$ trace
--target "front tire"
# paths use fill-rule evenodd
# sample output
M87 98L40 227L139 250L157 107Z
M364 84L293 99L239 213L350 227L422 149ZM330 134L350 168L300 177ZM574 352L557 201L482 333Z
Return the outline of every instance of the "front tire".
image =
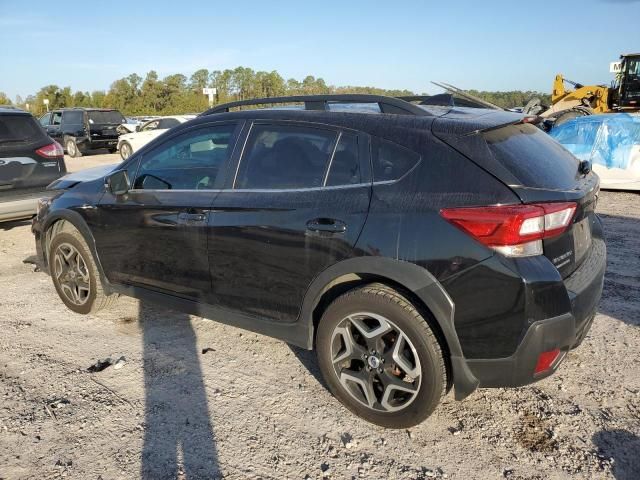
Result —
M77 145L76 141L72 138L68 138L65 142L65 148L69 156L73 158L81 157L82 153Z
M325 311L319 323L316 343L319 366L329 390L352 412L370 422L388 428L407 428L419 424L433 412L445 392L447 383L445 362L441 347L425 318L403 294L382 284L371 284L348 292L335 300Z
M127 142L125 140L120 146L120 155L123 160L127 160L131 155L132 153L132 149L131 145Z
M117 295L106 295L101 282L98 269L90 250L81 234L76 230L66 230L58 233L54 236L50 244L48 257L51 276L58 295L68 308L77 313L84 314L93 313L110 305L115 301Z

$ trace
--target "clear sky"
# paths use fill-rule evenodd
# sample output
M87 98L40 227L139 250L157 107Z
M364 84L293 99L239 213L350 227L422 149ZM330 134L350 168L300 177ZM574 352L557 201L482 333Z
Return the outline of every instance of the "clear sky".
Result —
M174 73L189 75L199 68L220 69L244 66L259 70L277 70L283 77L300 79L311 73L335 85L360 85L406 89L432 93L438 91L429 81L444 81L466 89L550 91L554 74L561 72L570 79L584 83L610 83L609 62L617 60L620 53L640 52L640 0L486 1L379 1L375 0L311 1L228 1L158 0L78 1L0 0L0 90L11 96L32 94L45 85L71 86L73 90L107 89L112 81L134 72L143 75L153 68L162 76Z

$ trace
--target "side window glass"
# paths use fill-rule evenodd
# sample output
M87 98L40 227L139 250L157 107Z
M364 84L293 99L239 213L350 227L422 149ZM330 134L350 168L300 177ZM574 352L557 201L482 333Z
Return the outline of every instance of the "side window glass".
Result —
M63 116L65 125L67 124L71 125L72 124L82 124L83 122L82 123L83 112L81 111L65 111L64 113L63 111Z
M160 120L155 120L148 123L142 127L141 131L148 131L155 130L157 127L158 129L159 121Z
M373 174L375 182L395 180L400 178L413 168L420 160L420 155L404 147L389 141L378 139L374 148L373 163Z
M322 186L326 170L337 136L336 132L305 126L273 125L254 125L247 142L236 180L235 188L244 189L290 189L318 187Z
M52 120L51 124L54 125L60 125L61 123L62 116L62 112L54 112L52 115Z
M343 133L338 142L331 164L326 183L326 186L347 185L361 183L361 177L360 166L358 156L358 140L356 135Z
M134 184L135 189L183 189L190 190L214 188L215 182L230 154L233 146L231 143L234 137L235 124L231 124L205 128L186 133L168 141L144 156L140 164Z
M157 128L160 129L169 129L180 124L181 123L177 120L173 118L169 118L165 119L161 119Z
M39 123L43 126L45 126L45 127L49 125L51 117L51 113L47 113L39 119Z

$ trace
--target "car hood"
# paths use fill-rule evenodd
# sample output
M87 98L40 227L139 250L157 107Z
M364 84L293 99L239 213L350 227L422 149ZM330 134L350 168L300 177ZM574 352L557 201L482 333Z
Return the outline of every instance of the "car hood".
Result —
M68 174L52 182L47 188L49 190L57 190L70 188L80 183L95 180L105 176L116 169L119 164L112 164L110 165L103 165Z

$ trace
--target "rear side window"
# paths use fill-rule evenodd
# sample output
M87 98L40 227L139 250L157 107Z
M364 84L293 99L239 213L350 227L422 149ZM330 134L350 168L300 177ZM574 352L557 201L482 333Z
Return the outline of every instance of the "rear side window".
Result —
M330 157L333 151L337 135L334 131L302 126L276 125L254 125L247 142L236 180L235 188L246 189L293 189L318 187L322 186Z
M529 124L517 124L500 128L483 133L484 138L489 146L494 158L514 175L521 185L537 188L564 189L570 189L575 187L578 170L578 160L556 141L534 126Z
M65 124L82 124L83 122L83 112L81 111L67 111L63 112L63 120Z
M358 154L358 145L357 136L350 134L343 133L340 137L330 166L326 182L326 186L333 186L355 184L361 183L361 175Z
M44 133L33 117L29 115L0 115L0 147L6 144L14 144L20 142L28 142L43 137Z
M373 173L375 182L397 180L403 176L419 163L421 156L415 152L399 145L382 139L377 139L374 143Z
M169 119L161 119L157 128L160 129L169 129L176 126L180 124L181 123L177 120L172 118L167 118Z

